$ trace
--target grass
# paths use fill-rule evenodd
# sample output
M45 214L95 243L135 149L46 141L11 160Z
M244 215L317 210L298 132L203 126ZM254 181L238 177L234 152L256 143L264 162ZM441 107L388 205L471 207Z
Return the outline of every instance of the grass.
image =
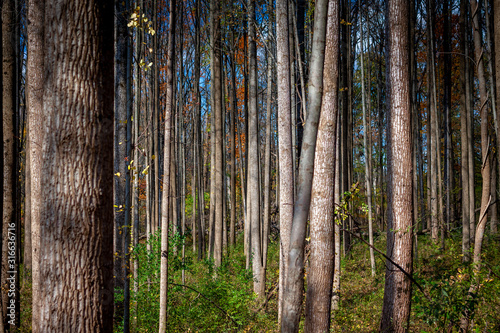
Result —
M241 239L237 246L230 251L219 269L215 269L211 260L198 261L194 258L190 246L186 246L186 261L181 260L179 251L170 253L169 318L169 332L278 332L276 288L279 271L278 265L279 247L276 242L270 243L267 274L267 291L272 290L273 294L266 308L262 309L262 301L255 296L252 289L252 273L246 269ZM497 240L486 237L483 254L483 265L480 271L475 272L471 266L462 263L461 234L453 234L446 242L446 249L442 251L430 241L429 236L419 236L417 258L414 263L414 277L432 298L430 303L417 288L413 288L410 328L409 332L457 332L459 320L464 308L474 305L473 332L500 332L500 250ZM359 242L354 245L350 256L342 260L341 294L340 309L332 313L331 332L378 332L382 310L385 270L385 261L377 255L377 274L372 278L370 269L369 248ZM140 262L139 284L139 293L132 293L132 332L157 332L159 301L159 235L152 238L152 252L148 253L144 244L135 249L135 253ZM21 290L21 332L31 332L31 284L25 283ZM467 291L474 276L478 279L480 287L476 297L467 298ZM375 246L385 252L385 235L375 241ZM179 249L183 240L181 236L172 241L171 250L176 243ZM182 268L185 272L185 285L190 288L182 286ZM115 332L120 332L120 325L115 325Z

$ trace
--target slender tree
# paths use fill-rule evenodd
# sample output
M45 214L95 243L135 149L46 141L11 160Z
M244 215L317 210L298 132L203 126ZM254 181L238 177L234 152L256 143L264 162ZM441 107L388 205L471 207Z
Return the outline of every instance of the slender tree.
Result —
M167 59L167 83L164 134L164 164L163 187L161 218L161 246L160 291L160 305L159 332L164 333L167 329L167 313L168 291L168 251L169 243L168 239L169 229L169 219L172 217L170 213L170 189L171 185L170 180L171 149L172 129L172 118L174 106L174 79L173 81L175 58L175 27L176 1L171 1L170 6Z
M277 0L276 5L277 58L278 98L278 105L279 171L280 176L279 179L280 245L279 293L278 316L278 320L281 321L285 284L287 273L289 242L293 216L294 190L293 175L292 144L291 121L291 97L289 56L288 19L288 5L286 0Z
M44 129L43 103L44 47L44 21L45 1L28 1L28 41L27 50L28 54L27 63L27 73L28 77L27 84L28 123L33 124L30 127L28 137L30 176L31 215L30 220L31 225L32 263L32 324L33 332L37 332L40 315L38 303L40 299L39 297L40 241L40 234L41 210L42 198L41 193L42 148Z
M388 125L388 209L387 254L408 273L412 273L412 228L413 224L412 153L410 93L409 76L409 36L408 32L409 12L409 3L403 0L390 0L388 4L388 11L387 22L388 28L387 65L388 81L387 86L389 106ZM383 309L380 330L384 332L405 332L409 323L411 295L411 281L404 273L396 269L393 264L387 261Z

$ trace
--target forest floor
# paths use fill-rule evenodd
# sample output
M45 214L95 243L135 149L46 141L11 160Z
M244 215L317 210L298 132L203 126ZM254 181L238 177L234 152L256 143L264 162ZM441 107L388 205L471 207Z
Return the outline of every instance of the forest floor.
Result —
M245 259L241 244L234 247L220 269L215 270L211 261L192 259L192 245L186 247L186 254L184 262L181 256L182 236L172 242L170 257L169 331L174 332L278 332L277 317L277 291L279 247L277 241L270 242L267 275L268 304L264 306L263 300L256 298L252 291L252 272L245 269ZM414 285L409 332L457 332L461 314L466 307L474 307L473 332L500 332L500 249L498 239L486 238L483 258L484 264L479 272L474 272L471 266L462 264L461 245L461 236L458 232L447 239L444 252L425 235L418 238L418 253L414 262L414 277L430 297L430 301ZM376 275L372 278L370 269L369 248L358 241L353 247L349 256L342 260L342 267L340 309L332 313L332 332L377 332L381 316L384 290L385 260L376 254ZM135 254L140 263L139 278L136 282L140 292L131 294L132 332L157 332L159 296L159 236L151 238L152 251L148 253L145 245L136 249ZM31 284L25 281L21 290L21 332L31 332ZM474 273L479 280L479 292L474 298L466 296ZM385 235L376 238L375 246L385 253ZM119 322L115 326L115 332L121 332L121 326ZM122 296L118 293L115 300L120 300ZM184 269L184 282L181 276Z

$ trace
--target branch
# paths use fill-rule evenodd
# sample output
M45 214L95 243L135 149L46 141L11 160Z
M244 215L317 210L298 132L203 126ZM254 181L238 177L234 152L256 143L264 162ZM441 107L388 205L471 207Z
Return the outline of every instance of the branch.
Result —
M432 301L431 297L427 294L421 285L407 272L399 265L381 251L372 245L367 242L362 238L349 230L341 228L340 231L345 231L349 233L355 237L359 239L371 248L377 252L385 258L395 266L411 280L418 288L429 301L429 302L433 302ZM347 213L353 218L354 218L348 211Z

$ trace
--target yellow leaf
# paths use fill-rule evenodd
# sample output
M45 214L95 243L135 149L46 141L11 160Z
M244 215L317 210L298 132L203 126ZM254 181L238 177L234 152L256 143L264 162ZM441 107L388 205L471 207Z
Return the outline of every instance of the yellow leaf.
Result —
M121 173L120 175L120 172L118 172L114 174L118 177L120 177Z

